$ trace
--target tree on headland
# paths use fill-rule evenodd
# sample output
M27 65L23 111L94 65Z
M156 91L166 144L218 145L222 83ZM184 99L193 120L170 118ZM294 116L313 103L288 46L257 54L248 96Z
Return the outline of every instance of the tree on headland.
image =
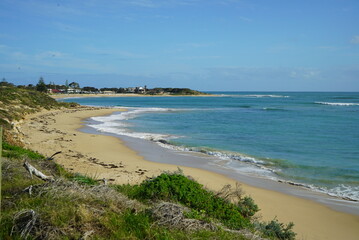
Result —
M69 85L70 87L75 89L79 89L80 87L79 83L75 82L71 82Z
M38 84L36 86L36 90L40 92L46 92L47 90L46 84L45 83L43 77L40 77Z
M15 86L13 85L15 84L10 83L4 78L3 77L0 83L0 86L11 87Z
M94 87L86 86L87 87L83 87L82 90L86 92L98 92L99 90L98 89Z
M56 89L56 84L54 82L50 82L48 86L50 89Z

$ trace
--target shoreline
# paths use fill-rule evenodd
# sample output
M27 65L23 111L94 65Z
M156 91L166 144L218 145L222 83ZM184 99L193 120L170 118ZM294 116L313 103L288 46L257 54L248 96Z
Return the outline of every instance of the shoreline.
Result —
M99 179L104 178L110 179L110 183L131 184L139 183L149 177L157 175L164 171L177 171L177 164L161 163L150 161L140 153L128 147L128 143L116 137L104 135L99 133L93 134L79 131L84 120L94 116L108 115L121 109L80 108L73 110L43 112L28 116L22 126L22 130L28 142L27 146L44 154L49 155L61 149L63 153L55 160L70 171L82 173ZM240 184L247 195L250 195L259 206L260 212L265 220L271 220L277 216L278 220L285 223L291 222L295 223L294 231L298 232L297 239L355 239L359 234L359 217L354 215L336 211L316 202L267 189L263 189L245 184ZM181 167L186 175L189 175L211 190L218 190L228 183L234 186L237 181L225 175L191 167Z
M85 126L79 130L86 133L99 134L109 136L113 136L121 139L127 147L134 150L147 160L153 162L176 165L178 164L184 167L197 168L220 174L239 182L255 187L269 190L305 199L311 200L324 205L334 210L351 214L359 217L359 205L357 201L350 200L313 190L305 186L298 184L294 184L291 182L287 182L280 180L275 180L262 176L246 174L231 168L227 168L220 163L218 164L213 162L218 161L217 157L198 152L187 152L179 151L162 147L157 142L126 136L107 133L100 133L88 126Z

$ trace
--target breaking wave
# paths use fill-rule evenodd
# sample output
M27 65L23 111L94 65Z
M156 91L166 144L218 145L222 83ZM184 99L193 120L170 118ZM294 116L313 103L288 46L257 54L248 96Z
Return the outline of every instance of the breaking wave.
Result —
M342 103L336 102L315 102L315 104L327 105L336 106L359 106L359 103L346 103L340 102Z
M149 113L153 113L183 111L183 109L157 108L127 108L127 111L117 114L113 114L108 116L92 117L93 123L88 124L88 126L93 128L100 132L127 136L152 141L165 148L177 151L201 153L214 157L213 164L234 170L242 174L252 174L270 179L291 185L305 188L347 200L355 201L359 201L359 186L351 186L343 184L338 184L337 186L329 188L287 180L280 174L283 163L269 159L264 159L251 156L240 153L200 147L191 147L172 144L170 140L178 138L182 136L143 132L135 132L130 130L131 124L127 120L133 119L142 114ZM318 104L346 106L347 103L335 103L315 102ZM264 109L271 111L280 109Z
M266 94L249 94L245 95L227 95L227 96L243 98L288 98L291 96L283 95Z
M142 114L154 112L164 112L179 111L175 109L163 108L137 108L135 109L131 108L127 108L126 107L127 111L107 116L93 117L90 119L99 123L89 124L87 125L93 128L100 132L102 132L121 135L148 140L155 141L162 139L167 139L176 138L175 136L166 134L161 134L142 132L137 132L131 131L127 128L132 126L131 124L125 121L128 120L133 119Z

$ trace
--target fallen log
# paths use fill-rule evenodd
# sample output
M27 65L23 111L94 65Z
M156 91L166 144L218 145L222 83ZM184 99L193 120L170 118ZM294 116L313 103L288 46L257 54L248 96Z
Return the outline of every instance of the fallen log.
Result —
M26 170L30 173L31 178L33 178L33 174L41 179L45 181L52 181L54 180L52 176L47 176L40 171L38 170L29 163L27 162L29 161L25 161L23 166L24 166Z

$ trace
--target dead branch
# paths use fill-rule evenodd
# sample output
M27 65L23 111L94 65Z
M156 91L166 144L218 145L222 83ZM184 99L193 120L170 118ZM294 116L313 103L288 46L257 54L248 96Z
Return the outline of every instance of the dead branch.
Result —
M11 235L15 233L15 232L20 233L20 237L24 239L26 239L36 225L38 217L38 215L34 210L30 209L31 210L24 210L17 213L14 217L14 225L11 232Z
M47 158L45 159L48 160L54 160L54 155L55 157L58 153L59 154L63 152L59 151L55 153L54 154Z
M31 178L33 177L33 174L41 179L45 181L52 181L54 180L52 176L47 176L40 171L38 170L34 167L26 160L23 165L25 168L30 174Z

